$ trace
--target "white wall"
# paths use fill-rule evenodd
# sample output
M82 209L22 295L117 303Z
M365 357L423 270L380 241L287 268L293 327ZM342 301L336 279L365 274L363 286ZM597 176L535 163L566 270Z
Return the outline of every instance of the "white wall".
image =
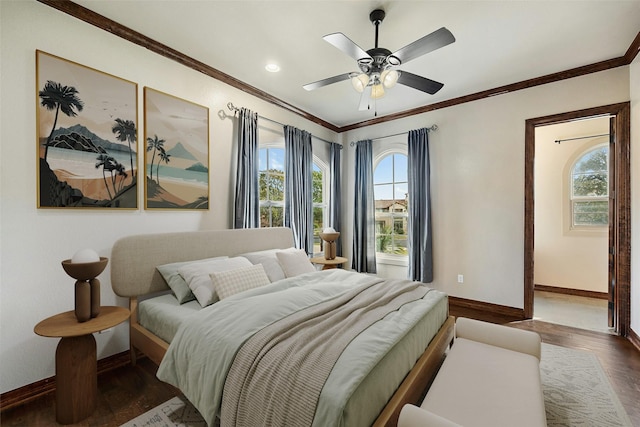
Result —
M630 66L630 88L631 110L631 231L632 235L631 242L631 329L635 332L636 336L640 336L640 248L640 214L640 171L640 128L640 56L637 56Z
M526 119L625 101L629 100L629 67L620 67L615 69L485 99L349 132L345 135L344 142L387 135L436 124L440 128L430 135L434 248L434 286L454 296L523 309L524 193L524 132ZM345 175L348 182L353 182L354 148L348 147L345 154L346 168ZM352 218L353 193L351 185L347 185L345 198L348 208L345 218ZM457 274L464 274L464 284L457 284ZM344 241L351 242L352 236L348 229ZM346 246L347 256L351 254L351 248ZM373 144L385 144L383 139Z
M535 217L534 284L608 293L608 227L594 229L580 230L571 228L570 185L569 175L574 162L588 149L604 143L608 143L609 137L592 138L554 143L559 139L608 134L609 130L609 117L537 127L535 131L536 150L535 155Z
M89 247L108 257L114 240L122 236L150 232L230 228L235 158L233 152L234 119L218 117L218 111L226 111L227 102L256 111L263 116L304 129L327 140L337 140L335 133L178 64L42 4L32 1L0 1L1 96L0 165L0 267L0 392L5 392L54 375L54 357L57 339L39 337L33 333L34 326L46 317L73 309L73 281L61 268L60 261L68 258L79 249ZM146 86L210 107L210 210L206 212L136 211L93 211L36 209L36 135L35 50L41 50L138 83L139 142L142 139L143 107L142 89ZM123 323L112 333L96 335L99 359L128 349L128 327ZM126 305L127 301L114 295L109 284L109 269L99 276L103 285L101 298L103 305ZM326 144L314 142L314 154L326 157ZM139 185L139 205L143 206L141 184ZM144 159L139 155L139 168Z

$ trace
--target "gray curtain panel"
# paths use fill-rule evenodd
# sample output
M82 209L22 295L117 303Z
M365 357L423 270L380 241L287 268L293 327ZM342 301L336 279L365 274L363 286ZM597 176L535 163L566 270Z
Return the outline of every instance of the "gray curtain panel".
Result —
M239 112L238 125L238 143L236 177L234 216L234 228L259 228L259 189L258 172L259 164L258 141L258 114L242 107Z
M368 273L376 273L375 240L375 223L374 219L375 213L373 183L372 140L357 141L355 160L355 190L352 269L359 272Z
M408 279L429 283L433 281L433 257L431 219L430 176L428 129L424 128L410 131L408 135L408 221L409 237L408 241L409 259Z
M313 229L312 196L312 170L313 166L311 134L291 126L284 125L285 143L285 198L284 225L292 229L296 247L303 249L309 254L313 254Z
M329 212L329 225L339 232L342 232L341 221L341 156L342 146L333 142L330 146L330 189ZM342 256L342 237L339 237L336 243L336 256Z

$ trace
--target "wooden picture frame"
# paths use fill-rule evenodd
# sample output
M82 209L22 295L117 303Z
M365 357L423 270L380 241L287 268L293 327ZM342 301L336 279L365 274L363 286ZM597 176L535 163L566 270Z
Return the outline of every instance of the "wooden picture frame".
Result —
M145 209L209 210L209 108L159 91L145 86L144 91L144 105L145 127L144 131L145 151L144 159L145 171Z
M36 72L37 198L37 208L89 208L138 209L137 184L138 156L137 139L137 83L132 82L36 49Z

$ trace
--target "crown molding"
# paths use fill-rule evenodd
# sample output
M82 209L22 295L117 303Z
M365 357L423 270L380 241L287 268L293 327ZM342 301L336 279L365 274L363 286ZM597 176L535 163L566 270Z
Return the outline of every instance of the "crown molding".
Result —
M293 113L336 133L341 133L373 125L392 121L428 112L542 85L606 70L628 65L633 61L640 51L640 31L636 36L623 56L530 79L415 108L340 127L326 121L253 86L247 84L233 77L150 38L123 25L77 4L70 0L36 0L42 3L131 42L146 48L153 52L193 69L283 109Z

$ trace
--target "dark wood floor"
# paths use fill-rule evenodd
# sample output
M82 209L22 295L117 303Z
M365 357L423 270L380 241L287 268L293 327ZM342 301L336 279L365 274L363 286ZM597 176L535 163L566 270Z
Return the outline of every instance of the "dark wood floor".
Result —
M451 314L455 316L464 316L497 323L508 323L514 327L538 332L544 342L567 347L592 351L596 354L634 425L640 427L640 356L640 352L627 340L610 334L587 331L533 320L525 321L515 321L494 314L452 307ZM98 406L92 417L72 426L102 427L107 426L117 427L169 399L180 394L179 391L155 378L156 366L147 359L141 359L136 367L126 366L98 376L99 389ZM56 426L54 394L51 394L27 404L6 410L0 416L0 423L3 427L16 426Z
M178 390L169 385L158 380L155 376L157 368L149 359L144 358L139 360L135 367L129 366L121 367L98 376L98 398L97 407L92 416L78 423L69 426L98 427L117 427L179 394ZM55 419L55 392L27 404L6 410L0 414L0 423L1 427L10 426L59 426Z

